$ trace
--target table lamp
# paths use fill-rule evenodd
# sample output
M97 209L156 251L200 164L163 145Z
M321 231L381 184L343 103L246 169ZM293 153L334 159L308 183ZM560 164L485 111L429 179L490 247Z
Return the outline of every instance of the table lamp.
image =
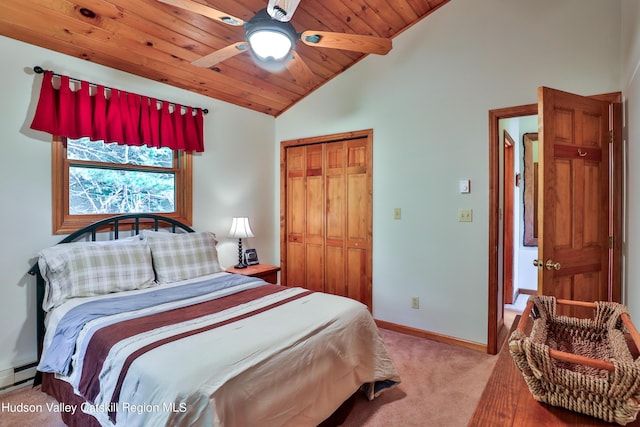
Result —
M249 219L246 217L233 217L232 223L230 231L228 237L233 238L238 238L238 264L233 267L238 268L246 268L247 266L244 262L242 254L242 238L255 237L250 227L249 223Z

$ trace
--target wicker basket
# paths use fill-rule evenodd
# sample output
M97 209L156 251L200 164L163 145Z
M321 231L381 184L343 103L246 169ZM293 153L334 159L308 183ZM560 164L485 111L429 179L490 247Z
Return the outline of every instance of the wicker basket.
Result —
M625 337L625 333L631 334L636 346L640 348L640 336L631 322L625 306L616 303L606 302L587 303L561 300L546 296L531 296L516 330L512 334L509 340L509 350L533 396L537 401L589 415L607 421L624 425L635 420L640 407L640 358L634 360ZM556 315L556 303L595 308L593 320ZM530 337L524 333L530 313L534 319Z

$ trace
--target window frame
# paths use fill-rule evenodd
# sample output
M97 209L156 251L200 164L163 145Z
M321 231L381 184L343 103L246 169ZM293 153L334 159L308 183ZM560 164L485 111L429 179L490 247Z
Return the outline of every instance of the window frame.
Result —
M69 160L66 155L67 137L54 136L52 143L52 222L53 234L68 234L97 221L119 215L113 214L69 215L69 166L74 165L86 166L97 165L103 167L103 163L97 162L74 160ZM174 212L162 213L163 216L169 217L190 226L192 225L193 175L192 164L192 152L179 151L174 153L174 167L170 170L174 172L176 181L175 190L176 203ZM151 167L139 166L126 166L130 170L145 170Z

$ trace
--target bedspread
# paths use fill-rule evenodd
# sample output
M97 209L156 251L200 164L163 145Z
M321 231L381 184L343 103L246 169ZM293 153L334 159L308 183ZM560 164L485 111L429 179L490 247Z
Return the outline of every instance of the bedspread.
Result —
M48 329L42 366L54 367L87 402L80 410L91 413L104 425L239 426L314 426L323 420L361 386L366 385L369 399L374 397L376 383L388 386L401 381L385 348L372 317L364 305L348 298L275 285L242 276L219 273L204 280L192 280L180 285L135 291L135 299L126 302L121 296L90 298L85 304L76 302L48 319ZM67 357L69 343L73 343L72 356ZM50 351L62 353L63 357L49 356Z

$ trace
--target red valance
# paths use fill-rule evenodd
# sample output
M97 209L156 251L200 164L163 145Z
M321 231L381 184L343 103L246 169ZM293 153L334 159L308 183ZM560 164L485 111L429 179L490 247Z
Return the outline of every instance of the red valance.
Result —
M106 88L101 85L96 85L95 95L90 93L91 84L85 81L80 81L80 89L73 91L70 85L70 76L60 76L60 89L53 88L53 71L45 71L39 100L31 128L49 133L74 139L88 137L92 140L100 140L135 146L146 145L150 147L166 147L176 150L193 151L200 152L204 151L203 133L203 113L201 109L173 104L171 110L169 102L110 88L110 96L107 100Z

